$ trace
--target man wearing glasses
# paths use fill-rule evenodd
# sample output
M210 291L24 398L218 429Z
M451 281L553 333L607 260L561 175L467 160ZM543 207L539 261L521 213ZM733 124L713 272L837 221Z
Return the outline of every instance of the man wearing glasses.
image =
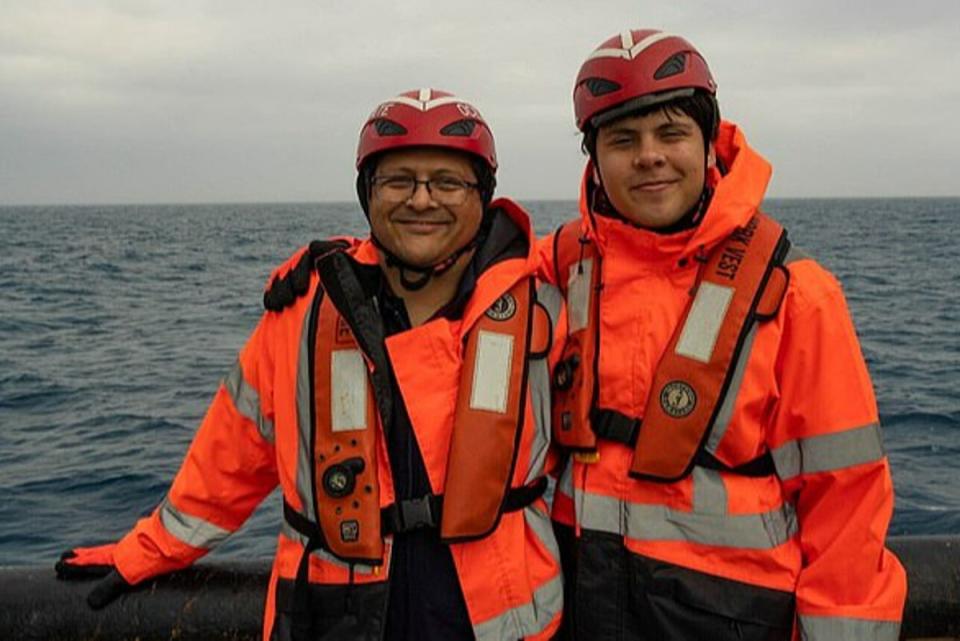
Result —
M283 490L284 514L266 605L263 639L305 641L313 639L549 639L559 624L562 596L558 551L544 498L550 429L549 371L559 355L561 300L557 289L538 282L531 222L519 206L507 199L492 200L497 164L492 134L475 107L447 93L428 89L407 92L377 107L359 134L357 192L371 229L370 238L314 242L278 269L263 300L267 310L221 387L164 502L117 544L68 551L56 568L63 577L108 571L87 600L100 608L132 585L192 563L241 526L258 503L279 483Z

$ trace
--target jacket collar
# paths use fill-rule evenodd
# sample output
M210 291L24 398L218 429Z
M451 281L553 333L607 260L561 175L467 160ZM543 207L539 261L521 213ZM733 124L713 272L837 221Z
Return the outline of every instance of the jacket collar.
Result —
M470 265L464 272L456 298L462 300L462 319L465 327L469 327L505 292L521 278L534 274L537 268L536 247L532 223L528 214L519 204L509 198L498 198L488 205L494 218L486 241L476 251ZM367 237L352 250L352 257L359 263L367 265L378 265L379 253L371 238ZM470 288L466 293L463 288Z
M599 215L591 209L588 199L588 186L592 180L593 168L592 162L588 162L581 181L580 198L581 229L596 242L601 254L626 252L643 260L672 262L681 258L690 257L701 251L709 251L736 228L745 224L761 205L772 171L770 164L749 146L741 130L731 122L723 121L715 144L718 162L728 169L723 176L714 168L708 178L715 187L712 199L703 219L696 228L666 235L634 226L624 221Z

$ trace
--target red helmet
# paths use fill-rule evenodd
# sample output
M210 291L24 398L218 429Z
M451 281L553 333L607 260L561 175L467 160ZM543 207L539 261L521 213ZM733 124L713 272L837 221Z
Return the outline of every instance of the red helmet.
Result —
M356 165L358 170L370 156L381 151L414 146L431 146L457 150L480 156L495 173L497 166L495 147L492 133L477 109L468 103L447 92L430 89L408 91L379 105L370 115L360 133Z
M584 132L590 126L595 127L632 111L671 100L675 98L692 95L695 89L702 89L715 96L716 84L702 55L687 41L681 37L655 30L630 30L609 38L593 51L580 68L574 90L574 103L577 128Z

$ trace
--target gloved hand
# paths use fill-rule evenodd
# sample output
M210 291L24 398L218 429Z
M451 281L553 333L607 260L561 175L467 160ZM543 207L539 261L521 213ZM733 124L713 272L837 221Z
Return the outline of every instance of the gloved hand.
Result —
M64 552L55 566L58 579L69 580L101 578L88 595L86 601L93 610L101 609L132 587L116 570L113 563L113 551L116 544L112 543L95 547L77 548Z

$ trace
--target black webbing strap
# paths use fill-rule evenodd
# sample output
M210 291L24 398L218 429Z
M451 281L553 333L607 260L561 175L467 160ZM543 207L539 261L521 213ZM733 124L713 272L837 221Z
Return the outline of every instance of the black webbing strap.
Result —
M775 468L773 458L769 450L763 454L747 462L737 466L730 466L722 462L713 455L701 447L694 459L695 465L705 468L728 472L748 477L763 477L775 474Z
M309 641L312 635L312 620L310 604L309 581L309 557L313 551L326 547L325 538L319 525L308 520L284 500L283 504L284 518L291 527L307 538L297 571L292 598L291 619L291 633L292 641Z
M291 632L293 641L307 641L311 638L312 628L308 575L310 554L317 549L328 549L323 533L318 524L306 518L284 500L283 505L284 518L288 525L307 539L298 567L293 594ZM443 496L430 494L416 499L400 501L380 510L383 534L408 532L423 527L439 528L442 516ZM531 504L543 494L547 487L547 478L542 476L532 483L523 487L510 489L505 496L503 512L517 511Z
M425 527L439 528L442 519L443 495L430 494L419 498L399 501L380 510L383 534L403 533ZM544 475L529 485L510 489L504 498L503 512L513 512L528 506L545 493L547 485L547 479Z
M430 494L419 498L399 501L381 509L382 530L384 534L408 532L423 527L439 527L442 518L443 496ZM542 496L547 487L547 477L543 476L528 485L510 489L504 498L503 512L512 512L525 508ZM284 501L283 508L285 520L293 529L308 539L308 546L312 545L311 551L326 548L324 536L319 525L309 520ZM303 560L300 564L305 567Z
M598 437L629 445L634 447L641 425L641 420L627 416L614 410L604 409L593 409L591 413L591 426ZM772 456L768 451L752 460L737 466L730 466L722 462L704 449L700 449L696 455L694 461L695 465L705 468L734 473L742 476L753 477L769 476L775 473L775 468Z
M597 437L633 446L636 442L640 424L640 420L625 415L615 410L593 408L590 413L590 424Z

